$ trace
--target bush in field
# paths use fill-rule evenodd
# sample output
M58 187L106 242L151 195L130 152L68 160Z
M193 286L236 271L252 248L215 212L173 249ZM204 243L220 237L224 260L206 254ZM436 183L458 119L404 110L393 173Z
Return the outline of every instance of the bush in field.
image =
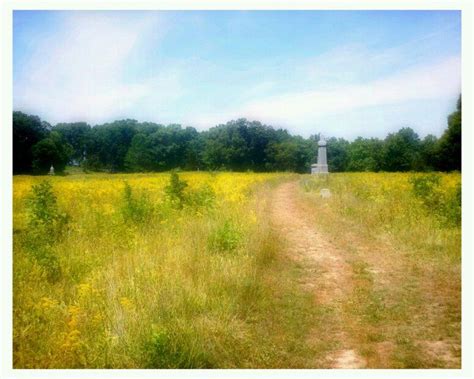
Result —
M57 199L53 192L51 183L48 181L45 181L33 186L32 193L27 202L29 214L27 246L30 253L45 271L49 280L54 282L59 279L61 272L59 261L53 250L54 243L58 241L64 233L64 229L68 221L68 217L66 213L61 212L57 204Z
M231 221L227 220L210 235L208 243L211 250L219 252L232 252L236 250L240 242L242 237L240 232L238 229Z
M449 225L459 225L461 222L461 185L459 182L454 190L447 191L442 188L441 181L441 176L437 174L430 174L410 178L410 182L412 185L412 190L414 194L423 204L427 209L435 214L442 221Z
M212 368L213 366L204 349L198 349L190 343L184 343L178 339L166 330L154 331L151 339L146 346L148 358L148 368L179 368L183 369L202 368Z
M153 210L152 206L146 197L142 196L138 196L133 194L131 186L126 182L125 183L123 197L123 204L121 210L123 218L127 222L139 223L143 223L148 220Z
M430 208L436 208L440 207L442 199L441 193L439 189L441 178L438 174L430 174L417 177L410 178L410 182L412 185L413 192L417 198L418 198L422 201L424 205Z
M461 225L462 209L462 198L461 183L458 183L453 191L449 195L446 200L446 217L448 221L452 224L457 225Z
M47 279L50 283L54 283L58 281L61 277L62 273L61 266L58 258L51 246L46 244L36 243L33 242L28 244L29 251L31 255L41 267L43 269Z
M69 219L68 215L60 210L57 204L57 200L50 182L48 181L45 181L33 186L31 196L27 199L29 213L28 228L30 232L40 233L45 236L47 241L54 242L60 238Z
M186 197L185 190L188 185L186 181L180 179L176 171L171 171L169 183L165 188L165 192L170 202L178 209L182 209L186 201Z
M205 184L196 190L190 191L187 195L186 199L188 204L193 207L204 208L208 209L214 206L216 196L214 190L207 184Z

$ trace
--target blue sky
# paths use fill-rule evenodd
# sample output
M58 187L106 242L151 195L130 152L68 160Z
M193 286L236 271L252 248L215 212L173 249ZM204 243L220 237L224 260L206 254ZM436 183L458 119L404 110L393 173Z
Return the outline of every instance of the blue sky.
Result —
M113 11L14 11L14 109L36 114L53 124L58 122L85 121L95 124L122 118L189 125L201 130L242 117L285 128L304 137L321 131L326 135L352 139L358 136L380 137L409 125L422 136L431 133L439 136L446 126L446 117L452 111L461 88L461 21L459 11Z

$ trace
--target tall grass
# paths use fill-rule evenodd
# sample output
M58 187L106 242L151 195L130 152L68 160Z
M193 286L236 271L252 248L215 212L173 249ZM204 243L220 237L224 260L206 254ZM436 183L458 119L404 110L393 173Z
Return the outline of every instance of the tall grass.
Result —
M36 231L29 220L31 211L27 198L35 195L31 187L45 178L14 177L14 368L193 368L234 367L288 367L305 365L302 357L310 355L309 348L299 341L312 322L311 299L295 287L291 263L282 261L276 254L280 244L269 226L265 196L260 195L271 182L285 177L281 175L234 174L189 174L179 176L189 184L180 194L179 207L167 187L176 185L176 179L168 185L168 175L80 175L50 179L55 199L53 208L68 214L68 223L60 239L51 239L48 243L61 268L61 276L55 281L48 280L48 272L28 251L28 241ZM296 318L295 309L301 310Z
M330 174L328 181L308 176L302 180L302 187L309 196L319 197L320 188L330 188L333 196L325 203L342 218L357 225L358 232L381 238L391 238L406 246L409 251L418 257L443 257L457 261L460 257L461 230L460 226L461 216L461 177L459 173L446 174L398 173L346 173L342 174Z

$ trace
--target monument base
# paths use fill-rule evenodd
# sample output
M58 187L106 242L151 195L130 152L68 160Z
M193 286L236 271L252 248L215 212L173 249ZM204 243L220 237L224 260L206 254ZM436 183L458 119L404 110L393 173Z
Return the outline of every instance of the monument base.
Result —
M328 165L326 164L312 164L311 167L311 174L328 174Z

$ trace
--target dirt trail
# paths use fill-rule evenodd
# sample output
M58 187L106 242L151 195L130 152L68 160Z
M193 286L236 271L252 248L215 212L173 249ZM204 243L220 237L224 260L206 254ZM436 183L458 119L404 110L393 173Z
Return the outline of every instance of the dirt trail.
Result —
M347 327L342 320L342 307L346 304L346 299L352 289L351 268L344 256L344 252L337 248L316 231L311 222L311 218L297 201L298 182L289 182L281 185L275 190L272 209L272 219L275 227L279 232L286 245L285 253L300 263L304 273L301 284L306 288L314 291L316 306L330 307L332 311L332 317L331 330L327 331L333 335L338 345L337 349L328 355L324 363L325 367L338 368L366 368L366 361L358 352L356 346L351 340ZM307 337L316 340L320 331L316 330Z

